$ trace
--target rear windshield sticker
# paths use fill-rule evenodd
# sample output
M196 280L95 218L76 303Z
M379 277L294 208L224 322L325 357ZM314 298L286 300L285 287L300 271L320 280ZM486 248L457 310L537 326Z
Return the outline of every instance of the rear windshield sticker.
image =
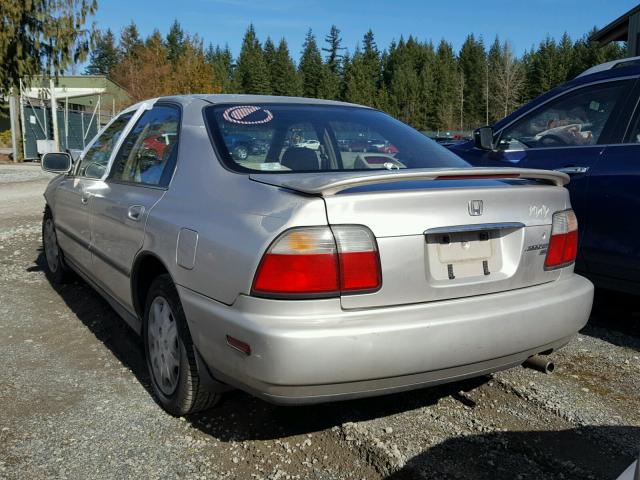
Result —
M255 106L236 106L226 109L223 113L223 118L228 122L245 125L255 125L268 123L273 119L273 115L270 110Z

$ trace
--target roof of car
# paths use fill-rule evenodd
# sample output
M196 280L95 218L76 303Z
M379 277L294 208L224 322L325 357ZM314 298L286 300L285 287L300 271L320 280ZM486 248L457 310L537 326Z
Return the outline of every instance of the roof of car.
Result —
M368 108L368 107L351 103L338 101L313 98L285 96L257 95L247 94L189 94L187 95L181 95L164 97L160 97L152 100L169 100L176 101L180 103L187 103L195 99L201 100L210 104L265 103L300 104L315 105L325 105L346 106Z

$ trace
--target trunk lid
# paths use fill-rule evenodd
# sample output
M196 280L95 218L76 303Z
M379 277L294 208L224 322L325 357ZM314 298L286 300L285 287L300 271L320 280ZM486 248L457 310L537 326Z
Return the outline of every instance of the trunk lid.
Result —
M544 261L554 212L569 208L568 191L562 187L568 180L565 175L554 172L517 169L465 169L461 170L435 170L363 174L327 174L251 175L254 180L324 198L329 224L356 224L368 226L376 238L380 256L383 284L379 291L368 294L343 295L341 301L344 308L362 308L424 302L492 293L525 287L552 281L559 277L560 270L544 271Z

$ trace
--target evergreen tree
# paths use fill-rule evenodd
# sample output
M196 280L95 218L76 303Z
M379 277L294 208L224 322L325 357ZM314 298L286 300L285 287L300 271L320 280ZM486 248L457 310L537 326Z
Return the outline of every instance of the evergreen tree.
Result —
M454 55L452 46L443 39L438 46L436 53L435 78L435 86L434 103L436 107L435 115L437 128L442 129L452 129L455 125L456 113L455 109L458 97L457 92L459 74L457 70L457 63Z
M302 82L302 93L304 97L318 98L320 95L320 87L322 76L323 64L320 52L317 46L315 36L310 28L305 37L302 54L299 65L299 71Z
M482 40L476 40L473 34L470 34L463 44L459 54L459 58L460 78L464 78L462 96L464 100L463 113L463 125L473 126L483 122L486 112L484 93L486 90L486 83L485 64L486 60L484 46Z
M302 86L293 61L290 55L286 40L282 38L276 50L271 72L272 74L272 89L274 95L293 96L299 96L302 92Z
M422 57L421 65L418 72L419 86L419 99L418 120L416 123L416 128L425 129L437 129L437 114L435 106L436 85L436 57L433 44L430 42L425 44L421 45Z
M233 73L233 60L231 52L227 44L224 49L223 49L218 46L214 47L210 44L205 55L206 63L211 67L213 79L212 90L213 93L223 93L231 91L231 85Z
M626 57L628 52L625 44L610 43L606 45L602 45L597 42L590 41L589 37L594 34L597 29L594 29L575 42L573 48L574 53L572 65L568 73L569 78L573 78L587 69L598 64Z
M274 44L270 37L267 38L264 44L263 51L264 60L267 67L270 73L272 81L273 79L272 72L275 61L276 55L276 49Z
M340 63L342 56L340 52L345 48L341 46L342 42L342 38L340 36L340 30L334 25L332 25L329 33L325 37L325 42L327 46L322 48L322 51L327 52L327 56L326 63L331 73L338 75L340 72Z
M186 49L185 34L177 19L175 19L172 24L166 38L166 43L168 55L168 59L171 63L175 64Z
M243 42L234 73L233 84L234 82L234 90L239 93L258 94L269 94L271 91L270 85L269 72L264 57L263 51L254 29L253 24L250 24L244 36Z
M86 73L92 75L108 75L114 67L118 64L119 60L118 50L115 44L115 39L112 31L108 29L103 33L98 33L94 48L91 51L89 64L86 69Z
M494 41L489 49L487 57L487 78L484 79L488 82L489 99L488 97L489 111L489 125L502 118L502 106L496 96L496 92L498 88L497 83L497 73L500 69L502 46L497 35Z
M128 26L124 27L121 33L119 48L121 56L124 57L130 56L136 54L136 50L144 44L140 38L138 30L136 24L132 21Z
M351 102L371 106L377 106L378 100L378 91L380 87L381 79L381 58L375 42L373 33L370 29L365 35L363 41L363 50L356 49L356 51L351 59L349 71L345 73L345 81L346 85L345 98Z

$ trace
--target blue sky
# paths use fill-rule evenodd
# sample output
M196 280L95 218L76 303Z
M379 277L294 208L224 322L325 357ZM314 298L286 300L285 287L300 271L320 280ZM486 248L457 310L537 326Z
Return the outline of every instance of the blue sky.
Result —
M133 19L145 37L157 27L164 35L176 17L187 32L199 34L207 44L228 44L234 55L238 53L246 26L252 21L262 42L269 36L276 41L285 36L293 56L297 61L306 30L312 28L318 39L322 40L333 23L341 29L345 46L352 52L369 27L374 31L379 47L384 48L394 39L412 34L422 40L431 39L436 42L445 37L457 50L470 32L482 37L489 43L498 35L511 43L519 55L548 35L558 38L566 31L574 38L580 37L594 26L602 27L637 4L637 0L524 0L497 1L447 0L434 1L394 0L277 0L99 0L99 8L94 20L100 29L111 28L116 34Z

